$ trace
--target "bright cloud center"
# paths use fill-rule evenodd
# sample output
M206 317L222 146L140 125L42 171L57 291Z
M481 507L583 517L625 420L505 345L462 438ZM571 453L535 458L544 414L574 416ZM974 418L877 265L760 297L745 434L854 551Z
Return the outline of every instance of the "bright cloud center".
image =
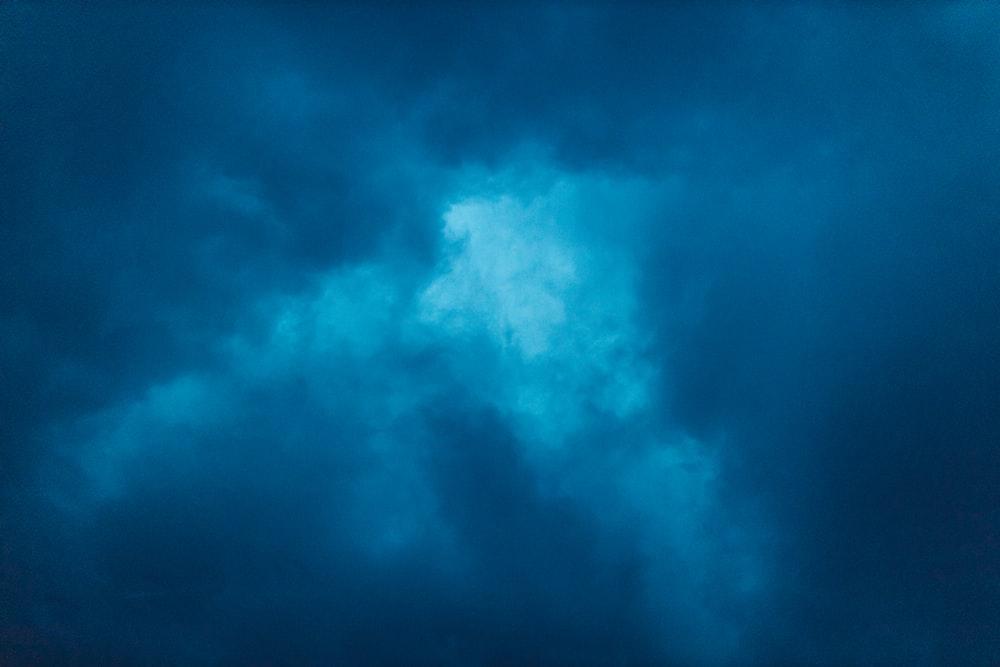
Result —
M449 242L451 254L449 268L426 289L422 299L424 320L442 325L454 334L484 328L502 347L515 349L529 359L548 352L558 329L567 319L567 292L579 282L574 254L553 237L552 221L543 217L537 207L525 206L508 196L495 201L470 200L452 206L445 215L444 238Z

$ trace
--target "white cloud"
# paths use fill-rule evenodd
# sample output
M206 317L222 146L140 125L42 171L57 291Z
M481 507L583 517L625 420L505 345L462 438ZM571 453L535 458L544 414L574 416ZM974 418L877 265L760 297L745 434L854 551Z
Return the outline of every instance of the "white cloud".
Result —
M520 436L536 445L557 446L594 418L630 418L648 406L656 374L655 367L643 359L644 337L634 321L633 268L625 253L592 237L586 219L588 185L556 181L549 190L526 201L513 194L461 199L446 210L442 232L446 255L438 273L418 297L418 322L458 342L486 339L492 342L499 358L465 365L473 375L493 374L500 377L471 377L467 379L522 426ZM631 202L621 201L619 215L627 219Z
M189 461L199 434L223 419L237 420L248 408L239 397L245 388L293 383L307 388L311 400L364 426L369 435L357 444L369 465L353 480L359 544L373 559L393 558L415 545L432 545L456 564L460 559L437 509L433 482L427 478L420 410L435 394L457 383L475 401L490 403L514 430L526 459L546 486L574 499L603 521L641 527L646 550L675 549L697 562L711 546L697 546L697 536L713 499L715 465L699 442L672 432L657 412L658 363L649 357L637 310L635 262L628 249L615 243L616 229L633 224L642 211L634 184L623 184L616 200L614 183L577 176L560 178L522 198L516 190L459 198L442 213L442 260L419 288L411 285L412 276L384 256L360 265L335 267L302 292L264 299L257 306L264 332L234 334L227 344L228 364L205 376L183 376L149 391L142 400L112 409L94 424L86 460L99 496L113 495L146 447L173 447ZM429 355L436 359L430 366L410 365L402 357ZM594 444L597 432L607 434L608 441Z
M495 200L467 200L451 206L444 216L443 236L448 246L448 264L444 272L429 285L421 296L421 319L455 335L485 329L500 347L514 349L525 359L535 358L549 351L560 328L567 321L566 302L569 291L580 283L573 250L560 244L553 233L554 221L546 218L538 206L525 205L511 197L505 196Z

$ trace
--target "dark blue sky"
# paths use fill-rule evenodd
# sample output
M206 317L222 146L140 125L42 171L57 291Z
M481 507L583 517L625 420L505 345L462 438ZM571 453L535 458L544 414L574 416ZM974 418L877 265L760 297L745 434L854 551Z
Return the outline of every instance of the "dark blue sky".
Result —
M0 8L0 660L2 665L441 665L983 665L1000 663L1000 12L992 2L619 4L589 2L515 6L279 3L112 4L3 2Z

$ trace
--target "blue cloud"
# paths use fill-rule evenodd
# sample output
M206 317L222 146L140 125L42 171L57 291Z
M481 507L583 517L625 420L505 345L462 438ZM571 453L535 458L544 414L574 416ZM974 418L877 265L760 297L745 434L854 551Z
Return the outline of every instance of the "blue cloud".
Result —
M995 463L1000 232L995 121L1000 53L989 29L994 11L976 3L929 3L916 8L431 7L43 8L13 2L0 6L0 88L9 102L0 126L0 656L3 664L547 664L988 664L1000 657L994 539L1000 479Z

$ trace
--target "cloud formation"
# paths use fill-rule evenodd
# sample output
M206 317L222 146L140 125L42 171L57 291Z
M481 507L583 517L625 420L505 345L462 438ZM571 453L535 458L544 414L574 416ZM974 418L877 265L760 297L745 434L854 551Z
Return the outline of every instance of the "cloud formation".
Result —
M970 2L901 7L522 7L76 7L58 12L25 3L0 4L0 378L0 663L16 665L990 664L1000 658L997 526L1000 503L1000 305L999 53L993 8Z

